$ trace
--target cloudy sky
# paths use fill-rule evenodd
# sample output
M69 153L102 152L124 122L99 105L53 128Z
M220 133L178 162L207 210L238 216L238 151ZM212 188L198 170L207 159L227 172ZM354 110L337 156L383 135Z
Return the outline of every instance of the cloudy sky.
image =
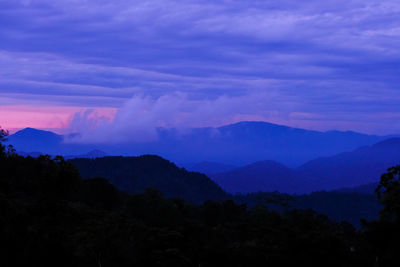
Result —
M305 1L285 0L150 0L0 0L0 126L11 129L27 127L54 128L76 131L88 127L95 128L97 122L128 123L132 128L150 124L155 126L182 127L215 126L242 120L261 120L292 126L321 130L350 130L380 134L400 134L400 2L396 0L312 0Z

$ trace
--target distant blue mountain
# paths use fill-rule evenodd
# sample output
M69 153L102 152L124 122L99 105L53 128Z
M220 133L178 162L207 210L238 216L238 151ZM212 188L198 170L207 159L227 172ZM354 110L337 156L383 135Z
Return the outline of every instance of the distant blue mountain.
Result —
M24 156L39 156L40 154L61 155L65 156L72 155L79 155L84 156L87 151L96 151L97 147L96 145L88 144L72 144L64 142L66 136L61 135L48 131L40 130L32 128L26 128L13 134L8 137L8 144L13 145L16 150L20 154Z
M385 139L387 137L368 135L352 132L341 132L337 131L321 132L287 127L264 122L243 122L216 128L201 128L193 129L187 134L174 134L174 129L159 129L160 137L158 142L154 142L154 146L144 144L135 147L141 153L148 153L149 148L153 149L150 153L159 154L171 160L178 162L199 162L204 161L219 162L239 166L262 160L274 160L291 167L298 166L317 157L334 155L341 152L351 151L359 147L373 144Z
M48 131L39 130L31 128L26 128L8 137L8 142L14 146L17 151L24 151L28 153L28 154L35 151L45 152L51 154L56 154L59 148L59 147L63 140L63 136L56 134L52 132Z
M400 138L392 138L370 146L365 146L351 152L347 152L328 157L323 157L312 160L297 168L291 169L275 162L267 161L258 162L223 173L211 175L211 178L219 184L227 191L233 193L245 193L261 191L277 191L287 193L307 193L315 191L328 190L336 190L340 192L346 192L367 193L372 194L374 189L379 181L380 177L388 168L400 164Z
M391 138L370 146L363 147L351 152L346 152L330 157L319 158L311 161L303 165L296 170L305 180L310 190L329 189L338 189L346 187L355 187L370 183L377 183L381 175L391 167L400 164L400 138Z
M302 182L301 178L297 176L295 170L289 168L279 163L272 161L260 161L258 162L237 168L228 172L211 175L212 179L217 183L225 190L230 193L240 193L267 192L271 192L276 191L288 193L293 193L301 191L299 186Z
M330 156L347 151L351 151L359 147L373 144L385 139L386 137L362 134L353 132L343 132L335 131L323 132L300 129L263 122L242 122L215 128L193 128L183 133L177 129L158 128L159 137L157 141L140 143L127 142L120 144L111 143L99 144L73 144L64 142L64 137L50 132L27 128L14 134L9 137L9 142L15 146L18 151L30 152L35 151L51 154L71 155L82 154L95 149L100 149L110 155L130 155L135 156L145 154L156 154L180 164L187 162L198 162L207 161L239 166L262 160L274 160L291 167L298 166L317 157Z

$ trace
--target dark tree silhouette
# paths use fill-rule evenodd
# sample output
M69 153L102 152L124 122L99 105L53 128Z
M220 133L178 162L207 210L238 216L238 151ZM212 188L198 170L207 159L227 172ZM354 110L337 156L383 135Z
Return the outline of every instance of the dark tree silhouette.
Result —
M5 130L0 127L0 152L3 156L4 155L6 151L6 146L5 148L4 142L7 141L7 137L9 134L9 132Z
M380 182L376 190L378 197L382 204L383 204L384 208L381 213L382 218L388 220L399 221L400 217L400 165L395 167L388 169L388 172L382 175Z

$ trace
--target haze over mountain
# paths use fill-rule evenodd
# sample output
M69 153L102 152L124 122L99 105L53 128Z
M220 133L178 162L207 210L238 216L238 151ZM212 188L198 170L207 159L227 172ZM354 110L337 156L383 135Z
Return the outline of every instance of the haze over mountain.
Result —
M99 149L110 155L131 155L156 154L180 164L191 162L200 162L204 161L215 162L232 165L243 165L263 160L274 160L291 167L298 166L310 160L323 156L330 156L341 152L350 151L362 146L374 144L385 139L387 137L350 132L331 131L325 132L314 131L288 127L264 122L242 122L215 128L196 128L183 130L172 128L158 128L158 137L155 141L122 143L116 143L111 140L106 143L75 143L70 140L76 140L76 134L71 139L71 136L63 136L48 132L28 128L20 131L10 136L9 141L19 151L31 152L38 151L51 154L74 155L83 154L95 149Z
M258 162L223 173L210 176L227 191L233 193L237 192L244 193L263 191L278 191L288 193L305 193L322 190L344 190L350 192L371 192L383 173L389 168L400 163L400 138L391 138L370 146L366 146L355 150L351 152L346 152L328 157L322 157L308 162L297 168L291 169L275 162L267 161ZM359 188L350 188L364 186ZM365 185L371 183L371 185Z

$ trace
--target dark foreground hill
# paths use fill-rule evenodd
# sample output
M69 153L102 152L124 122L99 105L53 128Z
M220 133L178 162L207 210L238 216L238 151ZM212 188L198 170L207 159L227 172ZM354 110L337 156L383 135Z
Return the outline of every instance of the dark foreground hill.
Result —
M263 191L279 191L285 193L307 193L324 190L328 191L361 186L370 183L378 183L381 174L391 167L400 163L400 138L392 138L373 145L360 148L350 152L341 153L333 156L320 158L310 161L299 167L292 169L275 162L269 161L261 161L226 172L213 175L210 176L227 191L233 193L239 192L244 193ZM366 190L372 193L370 186Z
M379 202L378 197L374 194L370 194L351 192L341 192L333 191L331 192L321 191L309 194L299 195L294 195L282 194L275 192L262 192L246 194L238 194L233 196L233 199L238 203L245 204L249 207L255 207L258 205L266 205L271 209L281 212L296 209L306 210L311 209L318 213L326 215L332 220L339 222L346 221L358 228L362 226L361 220L373 221L379 218L379 210L383 207Z
M148 155L138 157L107 157L92 159L73 159L69 161L77 167L79 171L84 178L104 177L111 183L121 190L130 193L142 193L149 187L157 188L165 197L179 197L194 203L201 203L207 200L222 200L227 197L226 193L216 184L202 173L189 172L158 156Z
M365 231L357 232L348 222L337 223L310 210L288 210L281 213L269 210L265 206L257 205L250 209L232 201L208 201L200 205L193 205L181 199L165 199L158 190L148 189L144 193L132 195L120 192L105 179L99 178L83 180L74 166L60 158L53 159L47 156L35 158L8 154L0 146L0 210L0 257L2 266L14 267L37 266L45 267L52 266L64 267L117 266L211 267L220 266L242 267L251 266L313 266L342 267L375 266L378 258L381 266L399 266L398 248L398 222L381 220L367 225ZM395 203L390 200L399 198L391 191L384 200L389 209ZM152 168L177 168L161 160ZM157 159L142 162L141 158L133 160L143 164ZM92 168L105 167L96 164L88 165ZM122 164L117 167L129 169L128 165ZM85 160L85 162L95 162L99 160ZM149 166L144 166L142 170L148 170Z
M357 234L349 224L339 224L331 221L326 217L310 211L292 211L281 214L259 207L249 210L243 205L238 205L231 201L216 202L210 201L198 206L192 205L180 199L165 199L157 190L148 190L142 194L129 195L120 192L103 178L82 180L75 168L61 158L53 159L43 156L36 158L0 154L0 167L2 171L0 193L0 206L1 210L0 225L0 255L2 266L13 267L39 266L44 267L56 266L63 267L117 266L122 267L136 266L193 267L201 266L205 267L224 266L242 267L249 266L291 266L295 264L311 266L366 266L373 261L375 255L369 255L358 242ZM357 253L349 253L349 246L357 247Z
M231 196L222 191L219 186L205 176L199 173L188 172L177 167L168 161L157 156L144 156L140 157L107 157L96 159L78 159L70 160L80 171L84 178L104 177L122 191L130 193L144 193L150 187L157 189L166 196L183 198L187 201L200 204L207 200L221 200L232 198L239 203L254 207L259 204L265 205L282 212L282 205L271 205L267 203L260 202L260 199L276 200L285 199L286 195L274 193L261 193ZM324 192L309 195L293 196L285 209L290 210L294 208L303 209L312 209L338 222L348 221L359 228L361 219L374 219L378 217L379 204L375 195L360 195L356 193ZM272 168L282 170L275 173L275 178L279 179L280 175L287 175L286 171L293 172L277 163L266 161L261 163L267 172ZM232 184L233 187L240 186L246 190L246 179L242 185ZM282 186L282 180L278 180L278 186Z

